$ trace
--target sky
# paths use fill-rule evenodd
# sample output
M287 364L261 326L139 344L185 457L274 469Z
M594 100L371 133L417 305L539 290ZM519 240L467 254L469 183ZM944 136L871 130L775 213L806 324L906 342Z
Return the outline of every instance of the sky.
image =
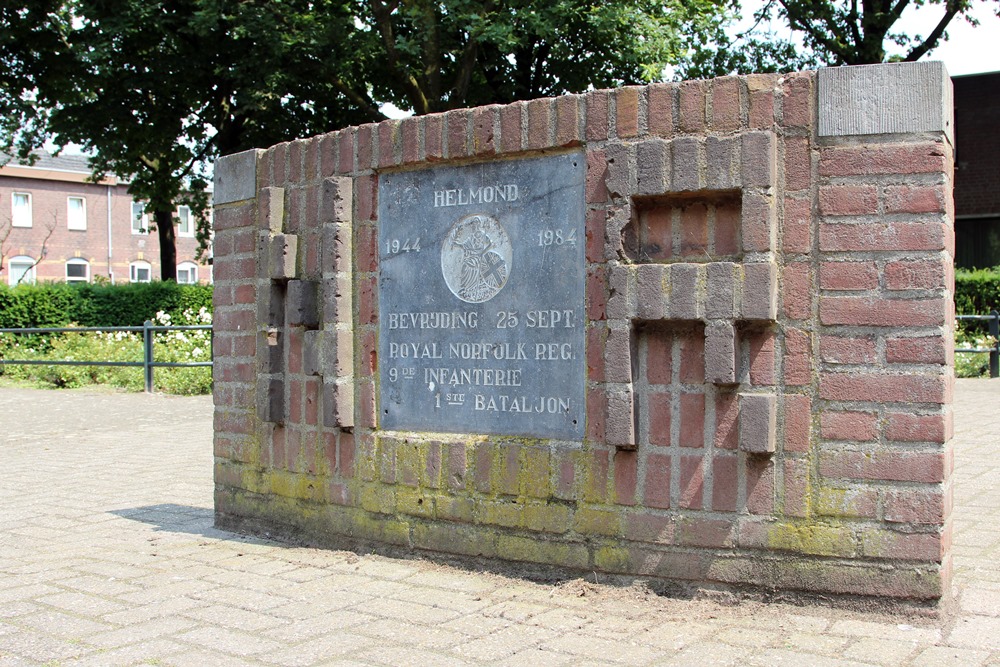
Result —
M974 1L974 8L971 13L980 21L980 26L974 27L958 17L950 23L947 32L949 39L920 60L938 60L944 62L949 74L953 76L985 72L1000 71L1000 17L996 16L997 2ZM905 10L899 23L893 28L911 35L915 34L926 35L933 29L943 12L943 4L927 4L920 8L911 6ZM764 0L743 0L743 20L734 27L731 34L737 33L753 24L752 13L764 4ZM788 28L781 29L776 23L774 29L780 36L789 37Z

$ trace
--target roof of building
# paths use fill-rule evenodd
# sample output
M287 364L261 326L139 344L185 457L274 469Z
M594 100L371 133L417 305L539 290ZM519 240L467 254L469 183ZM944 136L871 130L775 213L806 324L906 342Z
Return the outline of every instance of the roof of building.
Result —
M6 162L8 156L0 153L0 164L6 163L12 166L16 165L41 169L72 172L76 173L91 174L91 169L88 164L88 156L79 154L64 154L56 155L44 150L38 150L31 152L35 159L33 163L28 160L21 160L15 157Z

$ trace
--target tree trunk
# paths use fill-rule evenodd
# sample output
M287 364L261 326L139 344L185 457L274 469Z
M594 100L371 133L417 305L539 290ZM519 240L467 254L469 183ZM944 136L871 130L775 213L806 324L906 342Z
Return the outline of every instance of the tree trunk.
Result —
M161 271L161 281L176 281L176 252L175 231L173 217L173 210L158 210L153 213L159 239Z

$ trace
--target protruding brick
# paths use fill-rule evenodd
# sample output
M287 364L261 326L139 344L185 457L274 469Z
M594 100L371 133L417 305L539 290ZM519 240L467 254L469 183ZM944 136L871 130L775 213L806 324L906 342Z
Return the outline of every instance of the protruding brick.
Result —
M705 314L708 319L734 319L738 316L737 301L738 289L740 277L737 264L729 262L712 262L707 265L707 288Z
M711 136L706 139L705 145L706 155L706 187L715 190L730 190L741 186L743 181L742 174L735 164L739 146L736 139L729 137L721 137Z
M633 333L631 328L617 328L609 330L605 348L605 377L610 382L631 382L633 378L632 371L632 363Z
M718 384L734 384L737 380L736 375L735 330L731 321L720 321L707 324L705 330L705 378L707 382Z
M666 193L670 190L670 143L661 139L650 139L639 143L636 147L637 185L636 194L645 195L658 195Z
M322 191L321 214L321 223L350 223L353 217L353 185L350 178L341 177L324 178Z
M355 424L354 413L354 383L350 381L335 382L327 378L322 386L324 411L323 424L328 427L353 428ZM373 393L363 398L367 400L373 400ZM366 421L372 421L375 417L369 414Z
M625 197L637 190L635 183L635 174L630 160L631 147L625 144L611 143L604 148L607 158L607 174L606 187L612 198L618 198Z
M776 146L775 135L770 132L747 132L742 135L742 179L744 187L752 187L767 188L773 186L775 181Z
M630 389L613 389L608 391L608 413L606 429L606 443L624 449L634 448L636 444L636 431L634 401L634 392Z
M775 222L776 214L773 196L750 192L744 189L741 205L742 221L741 219L742 244L744 252L768 252L774 250L775 238Z
M664 318L664 304L666 292L667 266L659 264L642 264L637 267L637 314L639 318L650 320Z
M777 311L776 267L772 262L744 264L744 279L742 287L741 314L744 319L755 320L773 321L776 317Z
M702 290L704 269L703 265L685 263L671 265L670 272L669 314L672 319L689 320L701 320L704 314L704 298Z
M608 274L608 283L609 293L605 310L608 319L630 319L634 317L636 310L635 297L630 284L633 271L628 265L611 265Z
M704 140L693 137L681 137L670 142L672 147L671 180L671 188L675 191L691 191L701 189L703 181L702 168L704 161Z
M289 234L281 234L271 237L269 244L269 259L268 263L269 271L268 276L273 279L290 279L295 277L298 249L298 236Z
M285 188L275 187L261 188L258 198L258 225L260 229L268 231L273 234L280 234L283 230Z
M776 448L777 403L774 394L758 394L740 393L739 398L739 450L752 454L772 454Z

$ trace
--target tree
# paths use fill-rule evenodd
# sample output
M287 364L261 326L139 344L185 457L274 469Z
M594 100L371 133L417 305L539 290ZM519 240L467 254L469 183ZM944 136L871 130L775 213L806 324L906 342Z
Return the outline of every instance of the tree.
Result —
M766 47L793 57L787 62L793 68L818 64L835 65L875 64L890 61L916 61L929 53L943 40L947 40L947 28L955 19L963 19L976 26L976 20L970 13L975 0L860 0L788 0L769 0L755 15L759 24L775 19L782 21L802 38L806 51L787 41L754 38L752 30L746 36L745 51L766 55ZM926 12L934 12L936 23L927 35L907 34L899 31L898 24L905 10L921 8ZM980 0L995 7L1000 16L1000 3L993 0Z
M26 154L44 139L84 145L93 155L94 174L113 173L130 179L132 196L147 201L159 236L164 280L175 277L173 210L186 197L198 221L199 238L207 239L207 219L204 212L205 164L220 155L385 118L380 109L387 101L417 114L655 79L728 19L732 0L624 0L601 2L594 0L290 0L27 0L18 8L0 8L0 150Z

